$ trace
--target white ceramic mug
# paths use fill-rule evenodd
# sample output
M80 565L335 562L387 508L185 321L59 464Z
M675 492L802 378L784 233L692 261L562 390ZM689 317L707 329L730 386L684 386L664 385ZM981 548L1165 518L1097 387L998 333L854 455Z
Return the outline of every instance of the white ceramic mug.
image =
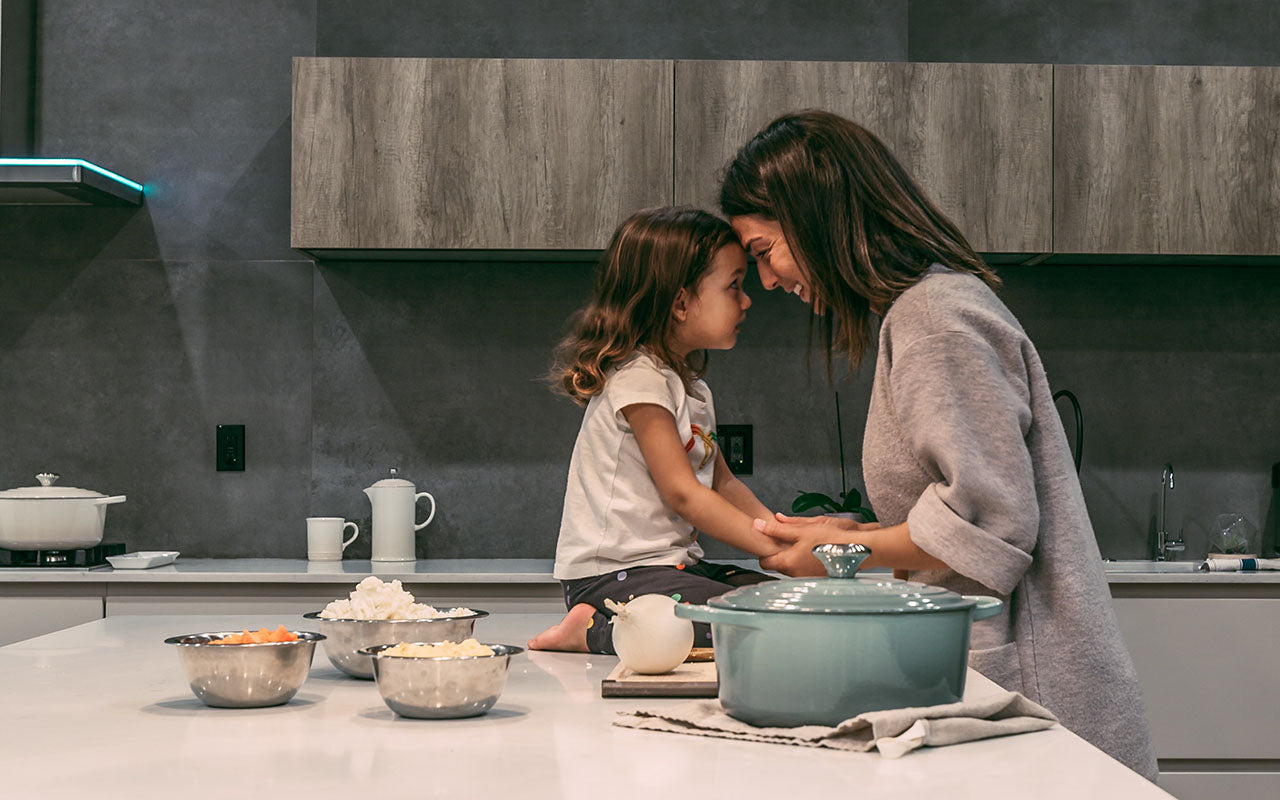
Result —
M307 529L308 559L314 561L340 561L345 548L357 538L359 529L356 523L346 521L341 517L307 517ZM343 535L349 526L353 531L349 539L343 540Z

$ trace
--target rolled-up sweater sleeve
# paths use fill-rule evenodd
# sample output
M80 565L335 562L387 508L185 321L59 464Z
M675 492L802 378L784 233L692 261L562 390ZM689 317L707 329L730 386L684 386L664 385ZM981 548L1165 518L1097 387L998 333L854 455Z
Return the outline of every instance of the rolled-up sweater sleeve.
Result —
M1030 453L1025 440L1032 419L1025 367L1016 354L1003 357L991 345L971 333L946 331L920 338L895 355L890 372L891 392L899 429L920 466L933 478L906 516L911 538L919 547L960 573L999 593L1010 595L1029 566L1038 535L1039 513Z

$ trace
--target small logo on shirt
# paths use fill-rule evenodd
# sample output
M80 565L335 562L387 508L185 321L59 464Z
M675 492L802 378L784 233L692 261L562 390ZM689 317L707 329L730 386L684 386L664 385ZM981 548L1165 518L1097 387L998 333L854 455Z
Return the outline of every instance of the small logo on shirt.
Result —
M692 435L686 443L684 448L687 453L691 453L700 440L703 447L703 452L701 460L696 469L701 470L713 459L716 451L715 432L705 432L696 424L691 424Z

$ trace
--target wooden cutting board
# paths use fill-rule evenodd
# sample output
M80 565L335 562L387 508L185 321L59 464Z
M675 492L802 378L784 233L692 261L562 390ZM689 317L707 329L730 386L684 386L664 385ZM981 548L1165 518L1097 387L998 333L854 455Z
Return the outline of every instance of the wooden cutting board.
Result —
M715 661L684 662L670 673L658 675L646 675L634 673L621 664L617 665L601 683L601 697L716 697L718 693L718 678Z

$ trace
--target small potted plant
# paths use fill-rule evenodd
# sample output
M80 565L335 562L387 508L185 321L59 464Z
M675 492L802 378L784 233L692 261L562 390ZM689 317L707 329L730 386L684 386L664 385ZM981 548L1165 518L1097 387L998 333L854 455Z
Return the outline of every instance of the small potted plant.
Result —
M800 492L792 503L791 510L793 514L800 514L814 508L821 508L829 515L847 517L861 516L864 522L878 522L877 518L871 508L862 504L862 495L856 488L852 489L847 488L841 419L838 392L835 395L836 416L842 490L839 494L839 500L821 492Z
M793 501L791 509L793 514L799 514L814 508L821 508L829 514L843 516L860 515L865 522L876 522L877 518L871 508L862 505L862 494L855 488L840 492L840 501L820 492L801 492Z

